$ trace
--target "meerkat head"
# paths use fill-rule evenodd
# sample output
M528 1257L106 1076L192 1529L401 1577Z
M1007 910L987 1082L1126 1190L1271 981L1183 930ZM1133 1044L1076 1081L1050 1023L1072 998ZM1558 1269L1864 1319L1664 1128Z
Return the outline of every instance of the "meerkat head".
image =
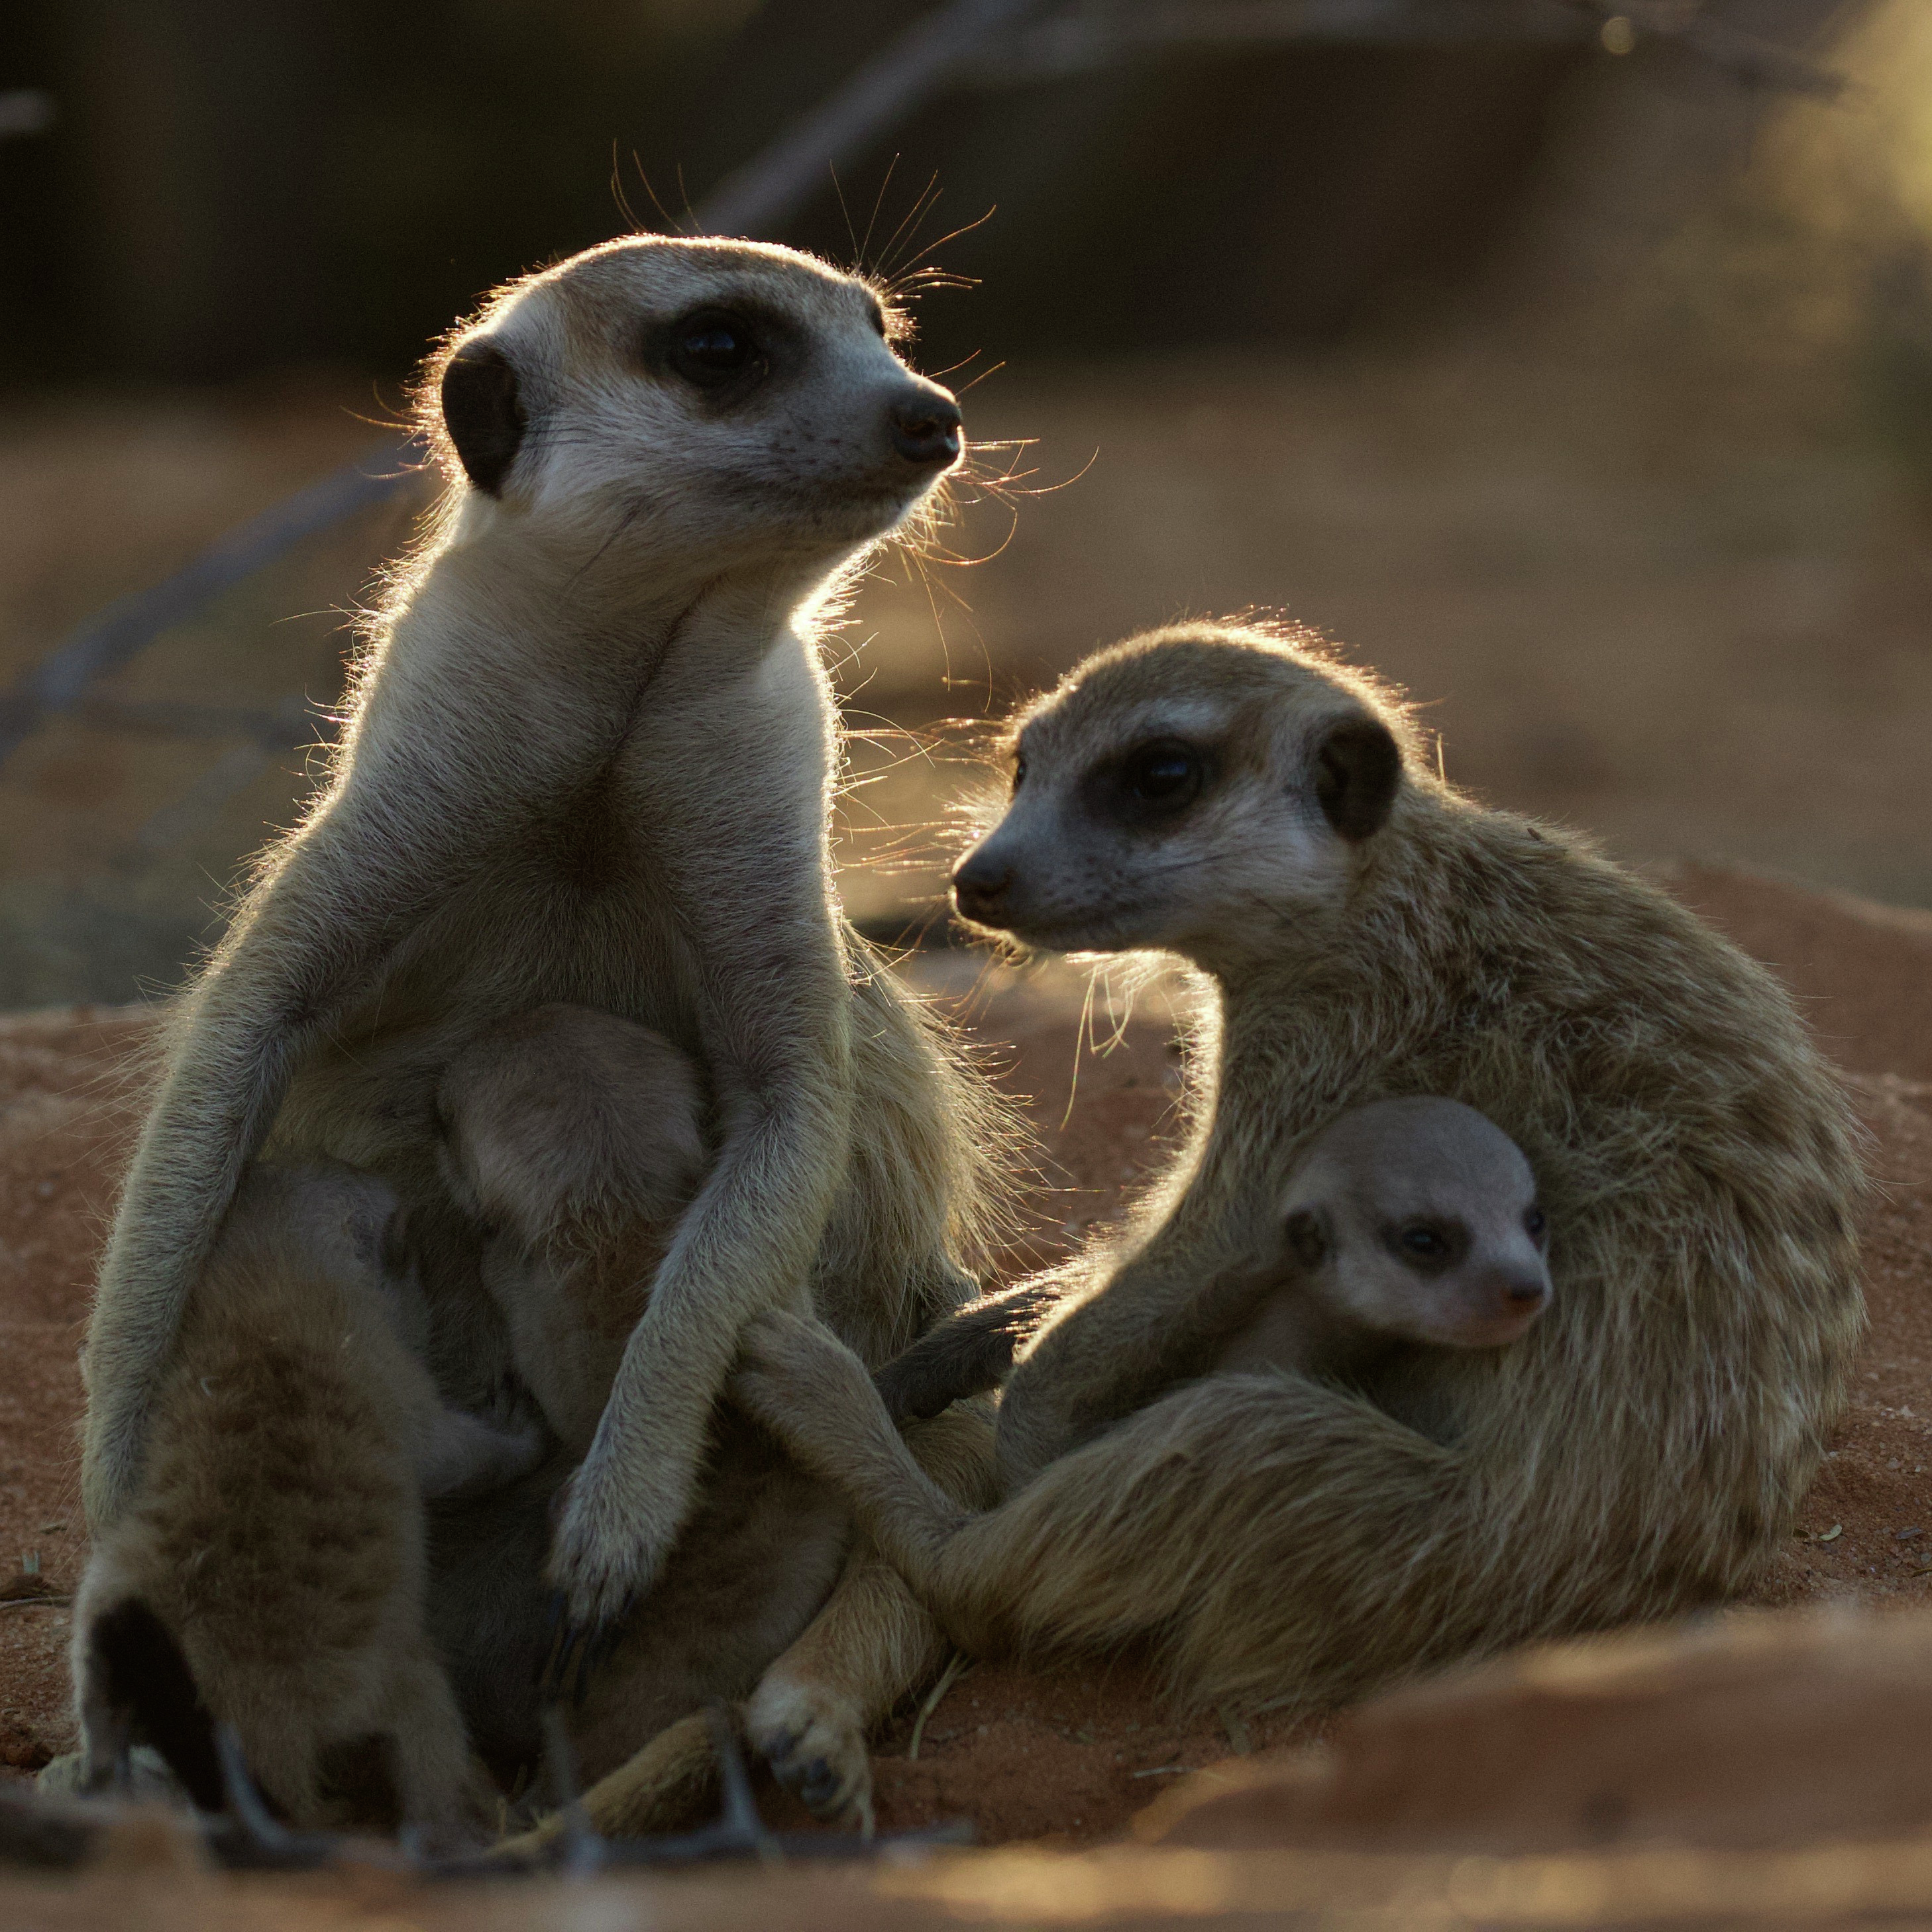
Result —
M257 1162L246 1169L223 1229L226 1248L248 1251L267 1265L304 1267L338 1280L376 1281L410 1275L415 1264L408 1238L406 1212L387 1180L338 1162L314 1160L294 1165Z
M1310 652L1257 632L1201 625L1152 633L1090 657L1016 722L1010 735L1012 790L1003 818L961 861L952 878L957 909L968 921L1061 951L1160 949L1181 953L1210 968L1247 950L1265 950L1282 926L1342 902L1358 867L1390 814L1413 749L1402 715L1366 680L1322 662Z
M597 544L642 544L657 556L685 546L715 562L744 554L838 556L891 530L961 457L960 412L950 392L911 371L894 350L902 322L865 282L793 250L750 242L634 236L598 247L505 289L430 365L424 412L453 476L470 487L475 512Z
M1297 1171L1278 1209L1280 1236L1332 1316L1373 1333L1438 1346L1480 1348L1504 1346L1522 1336L1551 1300L1546 1226L1532 1170L1518 1145L1479 1111L1448 1099L1425 1097L1381 1101L1350 1111L1318 1138Z

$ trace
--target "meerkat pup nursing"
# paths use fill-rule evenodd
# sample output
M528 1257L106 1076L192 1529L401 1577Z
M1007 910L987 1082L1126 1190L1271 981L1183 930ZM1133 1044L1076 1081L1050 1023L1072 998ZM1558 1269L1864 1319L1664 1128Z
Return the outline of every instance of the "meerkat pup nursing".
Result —
M478 1037L449 1064L436 1094L452 1191L484 1230L482 1276L510 1332L514 1364L569 1456L587 1450L664 1252L710 1160L710 1108L699 1067L661 1035L610 1015L558 1004L514 1018ZM568 1707L575 1758L592 1784L585 1802L604 1822L632 1829L676 1822L676 1807L709 1770L712 1744L703 1707L753 1694L772 1662L800 1640L845 1564L852 1538L849 1512L836 1491L796 1463L770 1435L727 1404L712 1419L705 1482L662 1580L628 1622L604 1667L579 1684ZM828 1813L868 1815L862 1754L856 1764L800 1739L773 1755L808 1802ZM788 1700L773 1684L748 1713L754 1738L787 1724ZM964 1494L987 1496L984 1431L968 1431L967 1482ZM953 1418L927 1436L926 1461L943 1466L962 1432ZM628 1776L623 1766L642 1741L663 1738ZM890 1600L873 1642L895 1640ZM862 1742L866 1708L854 1709L850 1730ZM880 1565L868 1557L860 1574L875 1588Z
M1351 1388L1371 1386L1394 1355L1421 1349L1499 1349L1520 1340L1544 1311L1552 1292L1545 1259L1546 1224L1529 1165L1516 1145L1472 1108L1424 1096L1374 1102L1346 1113L1308 1149L1252 1252L1204 1286L1184 1325L1111 1359L1123 1407L1137 1408L1195 1376L1280 1370ZM1028 1498L978 1516L964 1515L912 1458L863 1364L820 1325L776 1312L752 1324L732 1388L736 1400L783 1436L801 1459L846 1490L873 1539L970 1648L998 1641L1002 1624L982 1614L986 1574L1003 1575L1010 1561L1010 1519L1029 1512ZM978 1372L980 1336L970 1312L942 1323L914 1347L942 1376L948 1342L963 1342L968 1374Z
M652 1028L702 1067L714 1141L704 1178L664 1252L585 1456L562 1498L547 1564L574 1640L598 1638L653 1582L692 1507L712 1413L748 1317L768 1306L813 1306L869 1360L884 1360L958 1300L999 1139L982 1088L839 914L830 886L828 807L838 759L837 718L816 640L847 570L913 513L961 455L957 406L894 352L897 320L864 282L776 246L639 236L594 249L503 290L434 362L423 410L450 484L422 550L398 572L370 632L328 782L298 830L270 848L220 948L179 1005L162 1080L128 1174L101 1272L90 1336L83 1491L91 1523L110 1528L140 1492L154 1403L241 1169L252 1155L335 1158L386 1178L408 1205L433 1311L430 1360L448 1397L477 1407L504 1372L509 1341L478 1276L482 1231L452 1196L440 1157L434 1096L449 1064L492 1024L554 1000L594 1008Z
M690 1056L651 1030L604 1013L558 1004L518 1016L477 1038L451 1063L438 1088L436 1111L446 1133L443 1167L453 1195L484 1232L481 1278L505 1320L513 1364L564 1448L578 1459L587 1453L678 1216L697 1192L710 1160L701 1074Z
M382 1183L338 1167L256 1167L245 1174L154 1402L151 1449L130 1504L97 1539L75 1603L71 1660L82 1730L81 1788L104 1789L130 1744L152 1744L199 1805L217 1810L224 1800L212 1726L234 1726L252 1772L287 1821L298 1826L401 1822L446 1828L482 1822L483 1791L448 1681L424 1635L424 1500L500 1487L530 1471L548 1450L544 1432L533 1420L505 1428L446 1409L406 1338L421 1328L420 1295L404 1252L395 1197Z
M1190 1142L1119 1232L1079 1257L1004 1385L998 1441L1009 1500L948 1580L947 1617L1012 1636L1098 1646L1156 1635L1179 1682L1204 1696L1332 1700L1439 1660L1726 1598L1749 1582L1789 1534L1843 1396L1862 1316L1855 1228L1863 1184L1847 1102L1774 980L1680 906L1568 834L1480 806L1434 775L1403 709L1370 680L1267 633L1204 625L1154 634L1096 655L1013 724L1011 801L954 874L961 912L1026 944L1075 952L1166 951L1199 968L1209 1015ZM1551 1310L1516 1347L1426 1352L1386 1400L1302 1376L1213 1376L1142 1401L1172 1338L1196 1334L1256 1211L1336 1117L1366 1101L1435 1094L1476 1108L1524 1150L1552 1223ZM784 1426L777 1381L758 1412Z

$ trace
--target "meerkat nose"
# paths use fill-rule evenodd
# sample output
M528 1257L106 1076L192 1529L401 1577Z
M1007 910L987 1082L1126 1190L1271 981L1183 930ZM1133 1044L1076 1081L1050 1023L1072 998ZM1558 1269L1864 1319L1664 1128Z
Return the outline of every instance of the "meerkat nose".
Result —
M995 923L1004 903L1011 880L1010 871L1004 863L982 850L969 854L953 873L952 881L956 903L962 915L982 922Z
M1539 1306L1548 1298L1548 1284L1540 1274L1506 1271L1498 1274L1496 1283L1499 1299L1508 1312L1520 1313Z
M956 460L960 454L962 415L957 404L941 392L920 393L894 403L887 410L893 444L898 454L907 460L922 466L944 466Z

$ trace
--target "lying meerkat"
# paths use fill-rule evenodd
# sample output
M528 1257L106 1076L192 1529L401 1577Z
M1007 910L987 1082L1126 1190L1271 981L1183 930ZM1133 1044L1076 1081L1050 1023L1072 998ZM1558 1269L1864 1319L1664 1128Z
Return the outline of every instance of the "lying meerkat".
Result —
M998 1445L1011 1501L973 1588L978 1611L1017 1631L1095 1644L1157 1629L1179 1679L1210 1696L1335 1700L1435 1661L1729 1598L1787 1537L1843 1394L1862 1317L1855 1226L1863 1184L1847 1102L1774 979L1667 897L1564 833L1478 806L1427 770L1406 714L1371 680L1262 632L1202 625L1154 634L1096 655L1015 723L1011 802L955 874L962 913L1029 944L1081 951L1166 950L1199 968L1214 1017L1191 1142L1120 1232L1082 1256L1004 1387ZM1432 1352L1396 1413L1308 1378L1208 1378L1139 1408L1133 1366L1183 1334L1238 1250L1245 1220L1339 1113L1368 1100L1421 1093L1456 1098L1490 1118L1532 1161L1555 1227L1552 1312L1514 1348Z
M699 1068L670 1042L633 1022L580 1008L552 1004L483 1034L450 1063L436 1094L452 1191L486 1230L482 1275L508 1328L516 1367L572 1457L587 1450L661 1256L710 1163L709 1107ZM841 1574L852 1538L849 1514L836 1491L801 1469L768 1433L728 1405L713 1416L704 1483L661 1582L639 1605L570 1717L578 1764L594 1780L616 1772L635 1749L713 1701L746 1698L779 1655L798 1641ZM798 1760L791 1781L814 1806L864 1820L870 1810L864 1780L794 1742L772 1754ZM593 1784L588 1802L613 1828L676 1822L674 1804L643 1818L624 1814L639 1779L620 1776L614 1794ZM710 1768L713 1742L703 1723L672 1736L682 1790ZM850 1728L860 1734L874 1711L854 1711ZM646 1777L664 1760L662 1746L638 1768ZM781 1708L754 1736L784 1721Z
M962 1267L998 1176L992 1104L928 1017L840 917L830 890L827 816L838 726L816 641L848 568L914 512L960 454L957 406L893 352L894 320L863 282L767 244L634 237L592 250L503 290L434 361L423 410L450 484L421 553L398 571L370 633L328 784L299 830L270 848L220 948L178 1007L163 1078L130 1168L101 1271L89 1341L83 1490L90 1523L109 1528L138 1492L152 1410L221 1217L248 1158L334 1156L387 1178L409 1206L434 1312L431 1366L453 1402L478 1406L502 1372L508 1340L478 1277L480 1234L451 1198L438 1163L433 1099L442 1072L472 1038L506 1017L562 999L646 1024L702 1064L712 1101L716 1156L672 1243L550 1542L548 1568L577 1642L603 1632L654 1579L689 1511L712 1409L748 1315L775 1304L814 1307L869 1360L886 1359L970 1287ZM842 1727L800 1685L790 1724L809 1736ZM521 1549L522 1528L484 1511L468 1532Z
M446 1408L404 1336L420 1325L419 1294L400 1248L395 1196L382 1182L338 1166L248 1169L200 1282L153 1409L151 1448L133 1499L96 1541L75 1601L71 1652L82 1736L81 1789L104 1789L133 1744L157 1748L195 1802L212 1810L224 1802L212 1730L218 1720L236 1727L252 1772L284 1817L298 1827L405 1821L446 1828L483 1822L484 1792L449 1684L424 1634L425 1498L479 1493L524 1475L548 1450L540 1425L499 1428Z
M1545 1219L1529 1165L1516 1145L1474 1108L1440 1098L1418 1097L1372 1102L1346 1114L1311 1144L1270 1214L1258 1252L1226 1268L1202 1291L1179 1329L1122 1352L1093 1371L1117 1376L1116 1401L1130 1413L1194 1377L1275 1370L1371 1390L1394 1361L1421 1350L1503 1348L1522 1339L1551 1300ZM1035 1522L1049 1486L1064 1522L1099 1502L1112 1463L1100 1455L1068 1483L1053 1468L1001 1508L970 1516L926 1475L907 1449L862 1363L820 1325L776 1313L752 1324L733 1395L784 1438L803 1462L844 1489L874 1540L966 1648L983 1650L1017 1628L1042 1638L1058 1634L1028 1618L1035 1544L1016 1570L1014 1525ZM968 1336L968 1360L980 1360L968 1316L939 1325L916 1347L938 1356L950 1330Z

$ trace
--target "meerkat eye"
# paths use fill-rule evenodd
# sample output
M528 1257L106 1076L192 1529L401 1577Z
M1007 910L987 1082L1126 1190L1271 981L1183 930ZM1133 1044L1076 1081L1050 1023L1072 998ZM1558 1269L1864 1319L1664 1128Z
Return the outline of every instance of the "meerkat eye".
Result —
M1122 783L1130 796L1138 801L1175 809L1190 802L1200 791L1204 776L1202 760L1192 748L1178 740L1162 739L1146 745L1129 754L1121 768Z
M764 358L755 337L742 320L722 310L705 310L687 318L674 329L668 357L674 371L684 380L701 389L716 388L734 382L762 366Z
M1447 1226L1436 1221L1418 1219L1402 1222L1391 1232L1389 1242L1401 1259L1412 1267L1428 1273L1438 1272L1454 1263L1468 1246L1466 1239L1453 1224Z
M1540 1246L1546 1232L1547 1222L1545 1212L1538 1205L1532 1205L1525 1215L1523 1223L1526 1232L1533 1243Z

